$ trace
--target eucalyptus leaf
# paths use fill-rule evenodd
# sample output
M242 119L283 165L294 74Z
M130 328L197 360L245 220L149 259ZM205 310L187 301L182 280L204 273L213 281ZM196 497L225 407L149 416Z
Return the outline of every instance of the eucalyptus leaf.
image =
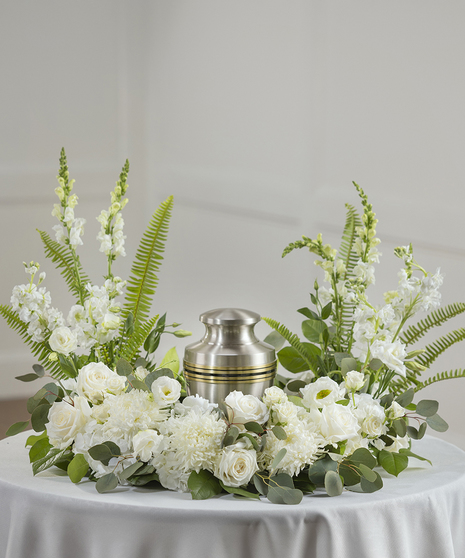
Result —
M390 452L384 449L379 452L378 458L379 464L390 474L396 476L408 466L408 457L407 455L394 452Z
M415 393L413 388L411 388L407 390L407 391L400 395L396 398L396 402L403 407L407 407L410 403L412 403L414 396Z
M36 407L33 412L31 416L31 424L33 429L37 432L41 432L45 430L46 425L48 422L48 414L51 406L47 403L45 404L41 404Z
M117 363L116 366L116 371L118 375L126 377L132 374L133 373L133 369L131 365L126 359L122 358L120 358Z
M386 394L380 399L380 405L384 407L386 409L390 407L391 406L394 399L394 395L390 393Z
M260 434L264 431L263 427L258 423L253 421L251 421L244 424L245 430L259 434Z
M371 360L369 364L369 368L372 370L377 371L383 366L383 362L379 359L375 358Z
M106 466L113 457L118 457L121 455L121 451L119 447L115 443L110 441L105 442L92 447L88 451L90 456L94 459L102 462Z
M67 472L70 479L73 483L79 483L82 479L87 473L89 469L89 465L85 458L83 454L76 454L69 464L67 468Z
M270 487L271 486L279 486L283 487L294 488L294 484L293 479L289 474L281 472L269 478Z
M396 433L399 437L404 437L407 433L407 425L405 421L401 418L395 420L391 423Z
M34 364L32 367L34 371L39 377L43 377L45 375L45 371L44 367L39 364Z
M337 463L329 457L324 457L316 461L310 466L308 474L309 474L309 480L314 484L318 486L324 485L324 481L326 473L330 470L337 471Z
M16 379L23 382L30 382L40 378L40 376L34 373L31 373L27 374L15 377L15 379Z
M280 449L273 459L271 466L271 470L275 470L278 466L282 459L283 459L287 452L287 449L285 448Z
M367 481L372 482L372 483L376 481L377 477L377 476L376 472L362 463L359 465L359 469L362 475Z
M341 372L344 377L349 371L357 370L357 362L354 358L350 357L351 358L346 358L342 359L341 364Z
M277 504L281 504L296 505L301 502L303 497L303 493L299 489L276 486L272 486L268 491L267 497L272 503Z
M255 487L258 491L262 495L266 496L268 491L268 484L265 482L264 477L257 473L253 475L253 482Z
M347 462L348 463L344 462L340 464L339 470L339 474L342 476L345 486L352 486L358 484L360 481L361 474L358 471L358 467L354 466Z
M238 439L243 438L247 438L251 443L253 447L256 451L260 451L260 447L258 443L256 438L251 434L247 432L241 432L243 433L239 434Z
M422 422L418 430L418 439L422 439L424 436L427 428L427 424L426 422Z
M341 367L342 361L343 359L348 358L352 358L350 354L349 353L341 352L335 352L334 354L334 358L337 365L337 366Z
M144 350L149 354L151 354L155 352L159 345L161 337L161 333L157 328L153 329L147 337L144 343Z
M410 438L414 440L418 440L419 438L419 431L414 427L410 425L408 425L407 428L407 433Z
M131 384L133 388L133 389L137 389L143 391L149 392L151 391L147 386L145 382L138 379L139 378L135 378L131 380Z
M443 432L447 431L449 427L447 423L437 414L434 415L430 417L426 417L426 423L434 430L439 432Z
M233 445L236 441L240 432L239 428L233 425L231 426L230 426L223 439L222 446L222 447L226 447L230 445Z
M96 490L100 493L105 493L114 490L118 485L118 479L114 473L109 473L99 478L96 483Z
M222 489L218 479L215 478L213 474L205 470L200 470L199 473L192 471L188 480L188 487L191 491L192 499L199 500L207 499L221 493Z
M434 400L422 400L417 403L416 412L422 416L426 417L430 417L434 416L437 412L439 407L439 403Z
M272 430L273 434L280 440L286 440L287 438L287 434L285 430L282 426L277 425L272 428Z
M373 482L368 481L366 478L362 476L360 481L360 485L363 492L367 493L371 493L375 492L379 490L383 487L383 483L382 479L379 474L375 471L374 472L376 476L376 480Z
M134 463L123 469L123 470L119 475L120 480L126 480L140 470L144 464L144 463L138 461Z
M364 448L359 448L353 452L349 457L348 461L353 464L359 466L363 464L371 469L376 466L377 462L376 458L373 455L368 449Z
M6 434L7 437L16 435L17 434L25 430L29 425L29 420L27 421L21 422L17 422L10 426L7 431Z
M293 404L299 407L304 407L302 397L297 396L293 396L289 395L288 398Z
M324 482L325 489L328 495L332 497L337 496L341 494L343 490L343 483L340 476L336 471L332 470L328 470L325 475Z
M285 338L277 331L273 330L272 332L265 337L264 342L269 344L273 346L277 352L278 351L283 347L283 346L285 342Z
M290 391L295 393L299 392L301 388L304 388L307 384L307 383L301 380L291 380L286 384L286 388Z
M138 369L136 368L141 367L145 368L146 367L148 363L146 359L142 357L138 357L134 364L134 369Z
M157 473L155 472L150 473L152 474L136 475L135 475L128 480L131 484L131 485L138 486L143 486L148 484L152 482L156 482L159 483L159 477Z

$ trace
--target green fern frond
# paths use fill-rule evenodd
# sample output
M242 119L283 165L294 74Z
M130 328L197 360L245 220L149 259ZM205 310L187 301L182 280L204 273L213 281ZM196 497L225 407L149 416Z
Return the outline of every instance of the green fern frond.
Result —
M5 305L0 305L0 313L5 319L8 325L12 330L17 332L25 343L30 347L32 353L43 367L48 370L53 377L57 379L66 378L57 362L51 362L48 357L52 351L44 342L35 342L27 332L28 326L20 319L18 314L9 306Z
M296 350L312 372L317 372L317 364L313 356L309 354L305 347L301 342L299 338L296 334L291 333L287 328L278 322L269 318L263 317L262 319L273 329L282 335L283 338Z
M464 312L465 312L465 303L453 303L430 313L426 318L418 322L417 324L409 326L407 330L402 335L400 339L404 344L408 345L417 341L427 333L431 329L442 324L448 320Z
M353 249L356 237L356 228L362 226L361 220L356 210L353 206L346 204L347 212L345 227L344 228L339 253L339 257L343 260L346 267L346 271L343 278L344 280L349 276L351 276L354 268L357 263L359 256L354 253Z
M412 387L415 388L422 383L419 381L418 377L421 373L417 371L407 370L406 377L402 378L402 377L398 378L390 383L389 387L389 391L395 395L399 395L407 390Z
M123 358L129 362L132 362L134 358L138 355L140 349L144 343L147 337L155 326L158 318L158 315L143 323L145 324L139 326L138 330L133 333L130 338L127 339L127 344L120 348L118 352L118 358Z
M425 352L417 357L416 361L425 367L429 368L431 365L443 352L456 343L465 340L465 328L460 328L453 331L444 336L442 336L436 341L426 345Z
M152 298L155 293L158 282L157 274L160 267L167 237L169 221L173 204L173 197L171 196L161 204L154 214L140 242L131 271L126 293L125 302L123 306L123 323L130 311L133 315L136 332L140 325L148 318L152 302Z
M47 232L38 230L40 237L44 245L44 249L46 257L50 258L60 271L66 282L71 293L75 295L81 303L87 298L88 294L85 289L85 285L90 281L87 275L83 271L78 259L77 265L68 246L60 244L52 239Z
M443 380L461 378L465 377L465 369L456 369L455 371L451 371L443 372L439 373L434 376L429 378L423 382L419 383L415 388L415 392L416 392L432 384Z

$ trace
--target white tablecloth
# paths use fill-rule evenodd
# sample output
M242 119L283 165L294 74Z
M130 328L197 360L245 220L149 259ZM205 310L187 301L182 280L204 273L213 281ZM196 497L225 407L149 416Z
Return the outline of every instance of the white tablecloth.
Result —
M361 494L345 491L340 497L330 498L322 491L306 497L299 506L274 505L267 501L241 500L231 495L217 497L206 501L192 501L190 495L158 490L122 487L106 495L98 494L92 481L74 485L58 470L50 470L33 477L24 445L27 433L0 442L0 557L13 558L210 558L439 558L465 557L465 452L432 436L416 443L412 450L434 461L432 466L411 458L409 468L396 479L382 472L385 488L373 494Z

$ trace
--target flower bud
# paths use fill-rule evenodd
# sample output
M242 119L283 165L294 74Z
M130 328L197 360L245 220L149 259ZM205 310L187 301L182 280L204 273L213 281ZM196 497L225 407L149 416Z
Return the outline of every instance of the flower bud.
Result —
M180 329L174 332L173 332L176 337L181 338L186 337L192 335L192 332Z
M72 209L77 205L78 199L77 195L75 194L74 194L70 196L68 200L68 207L70 207Z
M61 201L63 201L64 197L64 191L62 187L60 186L59 186L55 188L55 192L56 194L60 200Z

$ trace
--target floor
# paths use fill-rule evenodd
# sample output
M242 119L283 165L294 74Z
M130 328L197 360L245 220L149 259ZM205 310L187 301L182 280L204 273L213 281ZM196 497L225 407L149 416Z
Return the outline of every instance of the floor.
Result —
M13 400L0 400L0 439L6 438L6 432L11 425L17 422L29 420L30 416L26 408L27 399L17 399Z

